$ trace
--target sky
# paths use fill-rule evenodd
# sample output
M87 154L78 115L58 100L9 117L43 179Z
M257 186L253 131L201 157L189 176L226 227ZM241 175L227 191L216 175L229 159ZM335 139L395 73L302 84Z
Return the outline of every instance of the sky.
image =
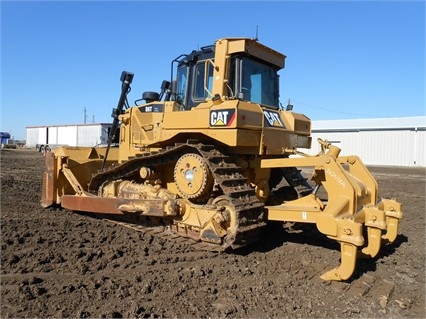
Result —
M159 91L162 80L170 80L172 60L180 55L213 43L218 39L226 37L258 37L260 42L286 55L286 68L280 71L280 101L284 106L290 98L295 112L304 114L312 120L352 119L421 116L426 115L425 96L425 1L162 1L4 1L0 2L1 18L1 98L0 131L9 132L14 139L25 139L27 126L60 125L90 123L111 123L111 109L117 106L121 88L120 76L123 69L135 74L129 98L131 104L142 96L143 91Z

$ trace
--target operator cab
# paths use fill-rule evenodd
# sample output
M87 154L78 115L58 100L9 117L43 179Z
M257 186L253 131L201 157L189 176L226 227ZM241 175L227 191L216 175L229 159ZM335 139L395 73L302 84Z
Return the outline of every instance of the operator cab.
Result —
M222 82L225 87L222 91L225 96L221 96L222 94L213 91L213 78L216 77L215 73L215 69L219 68L215 63L215 46L202 47L199 51L194 51L190 54L179 57L173 62L177 62L177 70L176 85L171 99L181 105L183 109L188 110L206 100L212 98L218 93L220 98L231 99L237 99L275 108L279 108L279 78L278 71L282 68L273 64L255 57L245 52L239 52L230 55L225 64L225 80Z

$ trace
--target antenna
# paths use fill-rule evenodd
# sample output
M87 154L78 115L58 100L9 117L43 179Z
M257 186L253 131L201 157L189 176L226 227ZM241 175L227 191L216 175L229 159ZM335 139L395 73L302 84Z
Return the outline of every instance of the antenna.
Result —
M85 106L84 108L84 124L86 124L87 115L86 108Z
M258 25L256 25L256 36L254 40L257 41L258 41Z
M288 100L287 108L286 106L286 111L292 111L293 107L293 106L290 101L290 97Z

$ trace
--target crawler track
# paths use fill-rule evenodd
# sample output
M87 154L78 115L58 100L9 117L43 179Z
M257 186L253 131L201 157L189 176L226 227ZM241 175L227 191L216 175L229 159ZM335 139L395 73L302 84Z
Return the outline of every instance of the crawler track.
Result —
M192 144L188 143L177 144L162 151L157 153L149 153L130 159L124 163L94 175L89 184L89 191L97 195L99 187L106 182L121 179L132 179L137 176L141 167L146 166L161 169L162 166L174 163L184 154L189 153L196 153L202 156L207 162L214 178L213 192L218 195L224 195L233 206L235 210L237 218L237 229L235 235L231 237L227 236L218 250L224 250L230 247L237 248L251 243L257 241L260 230L265 224L263 217L263 210L264 204L258 200L253 189L248 185L247 180L242 174L242 169L232 162L231 158L212 145L208 145L197 143ZM173 226L167 232L172 233ZM140 225L140 230L148 230L142 227ZM164 232L164 230L159 229L159 232ZM212 244L205 243L206 245L211 246ZM171 225L176 221L171 221Z
M141 223L137 223L131 222L121 217L114 219L109 218L107 219L102 216L96 216L107 221L136 231L141 232L152 235L156 237L161 238L179 243L190 246L198 250L201 250L215 252L223 252L227 249L224 246L210 243L198 241L187 237L180 236L172 231L169 226L160 225L154 226L148 226Z

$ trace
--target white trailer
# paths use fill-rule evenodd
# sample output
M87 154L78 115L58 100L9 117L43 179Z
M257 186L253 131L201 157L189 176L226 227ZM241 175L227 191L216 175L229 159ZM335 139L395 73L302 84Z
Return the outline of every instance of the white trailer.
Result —
M59 146L72 146L93 147L98 145L107 143L109 134L112 124L110 123L96 123L92 124L61 125L41 126L32 126L26 127L26 147L30 148L35 147L37 151L49 151Z

